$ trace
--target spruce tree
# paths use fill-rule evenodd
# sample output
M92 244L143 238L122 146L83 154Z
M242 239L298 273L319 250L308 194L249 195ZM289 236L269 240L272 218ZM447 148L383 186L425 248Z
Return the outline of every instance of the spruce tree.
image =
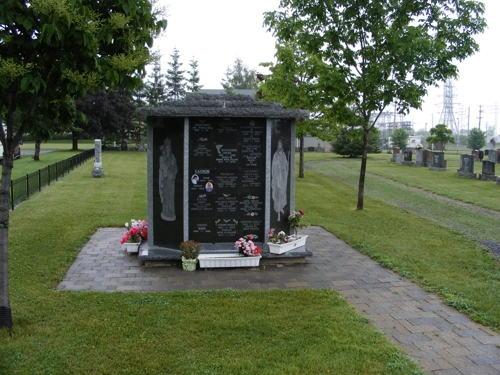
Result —
M187 81L187 91L190 92L197 92L204 86L199 84L200 79L199 74L198 65L198 61L193 58L189 64L191 68L189 72L189 77Z
M182 63L179 62L180 57L179 52L175 47L171 56L173 61L168 63L171 68L167 71L166 78L167 92L167 96L169 100L178 100L183 98L186 92L186 80L184 76L185 71L181 69Z
M227 93L231 94L234 89L249 89L258 90L257 75L256 70L250 69L246 66L240 58L236 58L233 68L228 67L225 74L226 78L222 80L221 84Z
M144 91L145 97L149 106L157 107L161 105L167 98L167 88L164 79L165 75L161 74L161 63L157 60L154 65L151 80L146 82Z

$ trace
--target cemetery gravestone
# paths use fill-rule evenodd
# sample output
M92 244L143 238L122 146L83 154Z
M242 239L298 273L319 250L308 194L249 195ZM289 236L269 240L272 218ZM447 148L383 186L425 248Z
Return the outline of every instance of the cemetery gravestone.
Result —
M427 149L426 148L423 152L424 167L425 166L430 166L432 163L432 151Z
M471 154L462 154L460 157L460 167L457 171L458 175L461 177L472 179L476 179L478 177L477 176L474 172L474 156Z
M479 179L485 181L496 181L495 170L495 163L489 160L483 160L482 163L482 174L479 175Z
M103 176L104 172L103 173L102 162L102 144L100 139L96 139L95 142L95 152L94 167L92 172L92 176L95 178L99 178Z
M395 162L396 160L397 155L400 154L400 148L396 147L393 147L392 151L392 155L391 162Z
M418 166L423 166L425 165L424 158L424 151L426 150L421 149L417 149L416 152L416 160L415 165Z
M403 155L403 160L402 164L405 165L413 165L412 159L413 153L411 149L405 149Z
M398 164L402 164L403 160L403 154L400 153L396 155L395 162Z
M308 118L308 111L284 110L280 104L258 102L248 96L190 94L183 100L167 102L163 107L140 108L139 113L147 116L148 128L148 214L149 228L148 243L149 257L153 252L163 259L171 255L173 260L180 243L189 240L201 242L203 251L224 251L234 250L234 241L246 234L256 234L265 256L267 231L271 228L289 233L288 215L294 208L295 118Z
M470 153L473 155L475 161L480 161L479 158L479 152L478 150L474 150Z
M444 152L432 152L432 163L429 167L429 169L437 171L445 171L446 169L446 161L444 158Z
M496 150L490 149L488 153L488 161L490 161L496 164L498 161L498 151Z

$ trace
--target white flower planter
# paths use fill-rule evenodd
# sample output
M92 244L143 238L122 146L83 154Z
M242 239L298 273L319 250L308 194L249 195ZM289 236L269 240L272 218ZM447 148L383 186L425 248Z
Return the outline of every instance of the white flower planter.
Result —
M186 259L183 255L182 260L182 262L183 270L188 271L195 271L198 260L199 259Z
M270 253L275 254L282 254L289 251L298 249L301 247L305 246L306 238L307 240L308 235L304 235L295 240L294 241L282 244L277 244L268 242L267 244L269 247Z
M140 243L125 243L127 253L131 254L134 253L138 253L139 249Z
M261 256L257 256L247 257L237 254L216 254L200 254L198 257L200 264L200 268L214 268L237 267L258 267Z

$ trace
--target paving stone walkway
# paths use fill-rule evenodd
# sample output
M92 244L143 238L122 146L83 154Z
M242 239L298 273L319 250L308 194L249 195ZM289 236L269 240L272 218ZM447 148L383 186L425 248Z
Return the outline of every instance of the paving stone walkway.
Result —
M229 288L247 290L274 289L331 288L338 291L359 311L418 362L423 369L433 375L479 375L500 374L500 335L476 323L453 308L445 305L440 298L423 290L411 282L389 270L349 246L330 233L318 227L311 227L300 232L308 235L307 246L314 254L305 264L262 266L252 269L214 269L185 272L179 267L142 267L136 256L127 254L119 241L123 233L121 228L100 228L84 247L57 289L64 290L123 291L161 291L217 289Z

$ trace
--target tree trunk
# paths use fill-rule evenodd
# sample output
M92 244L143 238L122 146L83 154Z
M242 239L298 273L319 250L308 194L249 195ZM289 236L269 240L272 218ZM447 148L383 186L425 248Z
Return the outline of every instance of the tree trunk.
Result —
M35 144L35 150L34 159L35 161L39 161L40 159L40 149L41 141L40 139L36 139Z
M2 163L2 174L0 192L0 328L12 328L12 313L9 300L8 257L8 229L10 204L9 200L10 196L10 190L11 176L13 165L13 148L11 144L7 144L6 150Z
M300 178L304 178L304 133L300 133L299 138L299 155L300 153L299 160L299 173L298 177Z
M76 132L73 131L72 134L72 149L73 151L77 151L78 149L78 138Z
M363 133L363 149L361 165L360 172L358 190L358 195L357 210L363 210L364 198L364 186L366 170L367 159L368 137L368 132L365 130Z

